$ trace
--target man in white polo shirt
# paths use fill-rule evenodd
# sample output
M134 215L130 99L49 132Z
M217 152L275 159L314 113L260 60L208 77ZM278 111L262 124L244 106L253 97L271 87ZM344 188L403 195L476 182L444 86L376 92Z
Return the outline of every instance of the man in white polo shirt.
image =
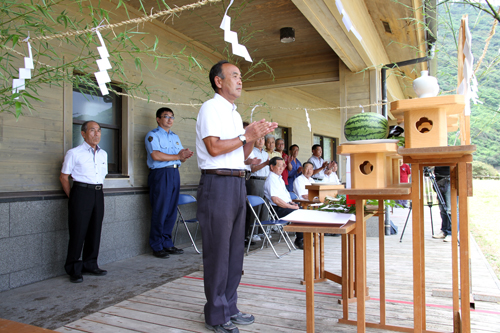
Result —
M303 199L308 199L308 189L306 189L305 185L310 185L315 182L311 177L313 172L313 166L311 162L305 162L303 165L303 174L296 178L293 184L294 193L300 198Z
M271 204L279 217L284 217L300 207L297 204L293 202L282 178L281 175L285 167L285 163L282 157L273 157L269 163L271 172L266 180L264 187L264 195ZM303 233L296 233L295 245L299 248L303 249Z
M60 176L60 180L65 194L69 197L68 208L68 219L69 241L65 269L70 278L70 282L75 283L83 282L82 273L100 276L106 275L107 271L98 268L98 259L104 210L103 182L108 171L107 153L97 145L101 138L101 127L96 121L86 121L81 127L81 134L84 140L82 144L70 150L66 153ZM73 186L70 188L69 175L73 180Z
M235 100L240 97L242 89L241 72L237 67L225 61L220 61L211 68L209 76L212 87L216 93L214 97L203 104L198 115L196 127L196 147L198 166L202 173L197 193L198 210L197 215L202 232L204 276L204 288L207 301L204 308L205 327L216 332L228 333L238 333L238 329L234 324L252 324L255 319L253 315L241 313L237 306L237 289L241 279L244 251L244 235L246 208L245 161L252 151L255 140L277 129L277 123L269 123L263 119L243 129L241 116L236 110Z

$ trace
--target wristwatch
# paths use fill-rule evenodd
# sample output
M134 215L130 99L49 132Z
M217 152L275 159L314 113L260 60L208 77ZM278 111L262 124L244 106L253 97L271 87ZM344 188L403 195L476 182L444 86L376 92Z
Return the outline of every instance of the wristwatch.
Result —
M243 135L239 135L238 137L241 141L243 144L244 146L246 143L246 137L242 134Z

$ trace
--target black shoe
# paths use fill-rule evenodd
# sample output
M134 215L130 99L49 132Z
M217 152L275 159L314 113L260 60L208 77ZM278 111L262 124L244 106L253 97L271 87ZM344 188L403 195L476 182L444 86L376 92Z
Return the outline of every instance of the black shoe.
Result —
M169 257L169 254L164 250L166 249L163 249L159 251L153 251L153 254L155 257L165 259Z
M166 253L170 254L179 255L177 254L182 254L185 252L181 249L179 249L175 247L168 247L163 249Z
M70 275L70 282L75 283L79 283L83 282L83 278L81 274L79 275Z
M296 248L303 250L304 249L303 240L304 239L296 239L294 242Z
M107 274L107 271L105 270L99 269L101 268L91 269L90 270L88 269L82 268L82 273L84 274L88 274L98 276L103 276Z

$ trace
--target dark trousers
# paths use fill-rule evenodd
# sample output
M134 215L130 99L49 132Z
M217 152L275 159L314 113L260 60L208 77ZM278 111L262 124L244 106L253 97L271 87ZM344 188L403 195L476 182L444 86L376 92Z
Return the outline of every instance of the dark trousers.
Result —
M177 168L161 168L159 169L151 169L148 178L148 184L150 191L150 200L152 208L151 224L149 240L149 243L153 251L160 251L164 248L173 247L172 233L177 217L177 206L179 197L180 183L179 173Z
M296 210L290 208L286 208L280 207L276 205L277 206L273 206L274 209L279 218L281 218L291 213ZM302 240L303 238L303 233L301 232L296 232L296 240Z
M231 315L238 314L237 301L237 289L241 279L244 251L244 236L246 205L246 191L244 178L203 174L201 176L197 196L198 207L197 216L202 233L204 276L204 286L207 302L204 309L206 323L210 325L218 325L228 322Z
M264 188L265 180L257 179L253 179L251 178L245 182L246 190L248 195L254 195L259 197L264 198ZM252 228L255 222L255 217L251 210L247 208L245 227L245 236L250 236ZM268 212L263 205L259 205L261 206L254 207L255 212L261 221L264 221L268 219Z
M65 266L66 274L73 275L80 275L83 268L90 270L98 268L97 260L99 251L102 224L104 213L104 202L103 191L73 185L68 202L68 220L69 238L68 251Z

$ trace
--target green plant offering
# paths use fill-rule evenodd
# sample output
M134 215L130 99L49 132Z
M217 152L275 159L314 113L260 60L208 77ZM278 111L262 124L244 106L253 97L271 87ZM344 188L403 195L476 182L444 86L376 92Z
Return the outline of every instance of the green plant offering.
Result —
M346 195L337 195L337 197L332 197L326 196L325 201L322 205L318 207L318 211L319 210L330 212L342 213L355 214L356 212L356 206L353 204L348 206L346 202ZM394 207L402 207L402 205L398 204L393 200L384 200L385 206ZM367 206L378 206L378 200L368 199L365 203L365 211Z

